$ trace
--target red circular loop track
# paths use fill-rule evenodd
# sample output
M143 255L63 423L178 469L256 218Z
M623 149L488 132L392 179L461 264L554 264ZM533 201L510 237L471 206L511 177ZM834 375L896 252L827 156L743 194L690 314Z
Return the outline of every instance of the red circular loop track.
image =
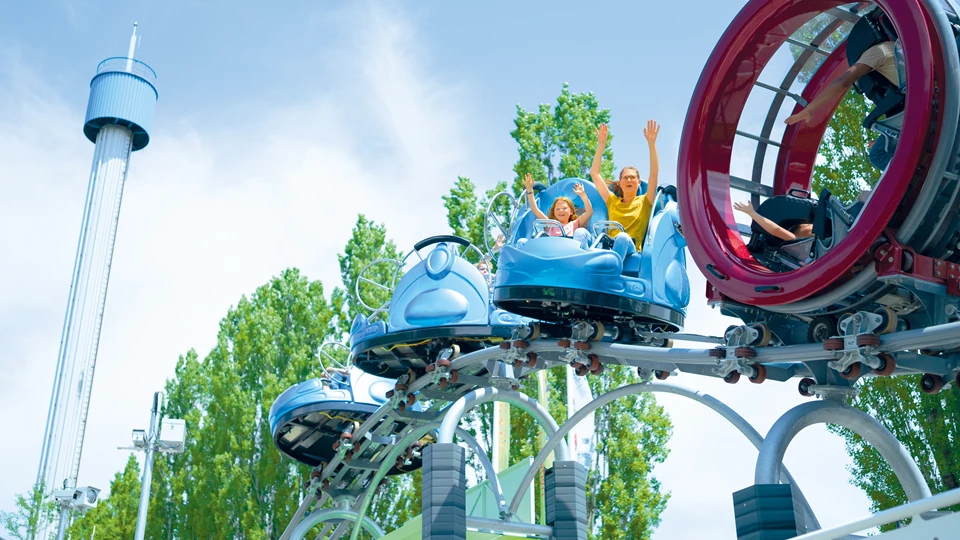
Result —
M897 30L904 50L908 87L902 132L917 135L901 138L896 153L875 192L847 238L817 260L798 270L779 273L771 271L752 258L737 230L730 199L730 164L735 133L747 100L763 68L788 37L816 15L849 2L831 0L750 0L730 25L712 53L696 87L686 119L679 157L678 180L681 217L692 257L712 285L728 298L751 305L781 305L804 299L852 276L854 264L866 254L885 228L898 226L922 186L938 132L929 126L941 124L933 104L944 58L931 16L921 0L875 0L889 17ZM774 194L783 195L791 188L809 189L818 148L832 115L822 113L816 121L788 126L784 131L774 176ZM824 85L848 68L843 45L826 59L804 90L803 97L810 101Z

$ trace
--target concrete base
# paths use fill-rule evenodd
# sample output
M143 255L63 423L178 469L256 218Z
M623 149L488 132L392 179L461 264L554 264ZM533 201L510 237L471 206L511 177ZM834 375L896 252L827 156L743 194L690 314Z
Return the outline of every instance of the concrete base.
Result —
M553 540L587 540L587 509L585 492L586 476L586 471L582 464L574 461L557 461L552 469L547 471L545 477L545 495L547 524L554 528Z
M426 446L423 452L422 507L422 540L466 540L466 495L465 452L463 448L456 444L437 443Z
M792 484L762 484L752 486L734 493L733 497L738 540L786 540L807 532L803 509L795 495Z

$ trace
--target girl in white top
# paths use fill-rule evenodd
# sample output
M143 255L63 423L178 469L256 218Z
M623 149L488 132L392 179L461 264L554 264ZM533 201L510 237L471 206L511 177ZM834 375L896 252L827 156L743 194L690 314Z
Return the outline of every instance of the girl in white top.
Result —
M566 236L579 241L582 247L586 247L590 241L590 235L586 227L593 213L592 205L581 184L575 184L573 189L583 202L584 208L584 214L577 216L574 205L570 198L561 196L556 198L546 216L538 207L533 192L534 179L528 173L524 179L524 184L527 200L531 210L538 219L546 219L555 220L561 224L563 231L559 230L555 227L546 227L546 233L551 236Z

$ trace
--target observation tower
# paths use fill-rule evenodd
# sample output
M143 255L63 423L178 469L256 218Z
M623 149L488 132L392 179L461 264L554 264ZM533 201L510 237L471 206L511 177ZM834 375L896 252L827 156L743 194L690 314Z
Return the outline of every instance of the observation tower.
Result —
M126 57L111 57L100 63L90 84L90 94L82 132L95 146L55 373L37 478L45 484L47 491L76 487L93 381L112 258L122 199L131 153L145 148L149 142L157 97L155 72L146 64L134 58L138 37L135 23ZM40 537L46 537L46 531L42 529Z

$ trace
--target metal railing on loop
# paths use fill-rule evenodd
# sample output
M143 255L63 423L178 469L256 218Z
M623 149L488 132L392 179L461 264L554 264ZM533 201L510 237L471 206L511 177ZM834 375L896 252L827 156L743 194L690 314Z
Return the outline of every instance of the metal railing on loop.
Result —
M133 58L123 57L112 57L104 60L97 66L96 74L111 72L120 72L129 73L145 80L151 84L156 84L157 74L150 66L143 62Z

